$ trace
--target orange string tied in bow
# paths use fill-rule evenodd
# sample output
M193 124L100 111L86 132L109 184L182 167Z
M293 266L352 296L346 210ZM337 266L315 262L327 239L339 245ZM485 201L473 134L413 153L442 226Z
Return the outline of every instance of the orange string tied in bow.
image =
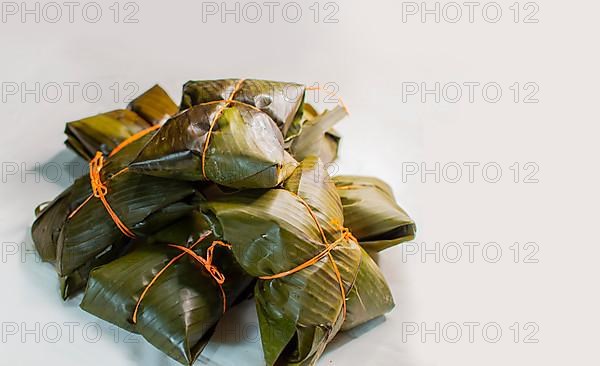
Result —
M225 276L219 271L217 267L212 264L213 253L215 246L219 245L224 247L231 248L231 246L221 241L214 241L208 249L207 248L206 258L201 257L192 250L186 247L170 244L170 246L181 250L186 254L190 255L193 259L202 264L207 271L213 278L219 286L222 295L223 303L223 314L227 309L226 295L222 285L225 281Z
M358 241L356 237L352 234L350 230L342 225L339 220L335 219L333 219L329 222L340 231L341 237L342 238L346 240L350 240L354 241L358 243Z
M104 156L99 150L91 161L90 159L89 168L90 182L92 189L92 194L77 207L67 218L70 219L84 206L89 202L92 197L99 198L119 230L125 235L131 238L135 238L135 234L122 222L108 203L105 196L108 192L108 189L106 185L101 179L101 171L104 165ZM111 157L126 146L151 132L160 128L160 125L155 125L143 130L142 130L128 138L115 147L109 155ZM111 177L113 178L128 170L125 167Z
M340 237L332 243L329 244L323 229L316 216L306 201L296 194L292 192L308 210L316 224L319 231L326 246L325 249L315 256L307 261L290 270L273 275L263 276L259 277L260 279L267 280L281 278L300 271L317 263L326 256L328 256L332 265L336 279L339 285L342 298L343 313L345 319L347 310L346 299L346 294L341 274L331 252L333 249L345 240L352 240L358 242L348 229L343 227L339 221L335 219L331 220L331 224L340 230Z
M136 304L132 318L134 325L137 321L137 317L141 303L149 290L163 273L176 262L184 256L188 255L201 264L213 278L218 285L223 299L223 313L226 311L227 307L226 295L222 285L225 281L225 277L212 262L214 249L217 246L222 246L227 248L231 248L231 245L225 243L217 240L212 242L211 246L207 249L206 258L204 258L193 251L194 248L212 232L208 231L201 235L198 240L189 247L172 244L168 246L181 250L182 253L171 259L152 279L144 289Z
M72 218L93 196L100 199L110 217L121 232L128 237L135 238L135 234L123 223L107 201L106 196L108 192L108 188L101 178L101 171L104 165L104 157L102 153L98 151L93 159L89 162L89 170L90 182L92 190L92 194L78 207L68 216L68 219ZM126 170L122 170L113 176L115 176Z

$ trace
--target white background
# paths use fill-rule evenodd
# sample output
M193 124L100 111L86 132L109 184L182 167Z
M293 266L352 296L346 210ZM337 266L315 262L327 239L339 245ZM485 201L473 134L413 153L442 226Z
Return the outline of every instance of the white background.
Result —
M452 24L455 8L441 14L439 23L429 14L423 23L419 14L402 19L404 4L399 1L337 1L336 23L324 23L324 17L334 9L321 2L317 23L310 2L298 2L303 12L296 24L282 17L282 1L270 23L266 6L258 23L249 22L255 13L242 13L238 23L231 14L221 23L220 13L203 19L201 1L137 1L136 23L124 23L124 16L136 9L121 2L116 24L110 2L101 2L102 15L96 24L82 17L83 2L76 6L71 24L66 6L57 24L55 10L47 8L37 23L31 14L22 22L22 9L0 21L0 80L2 84L0 151L3 178L0 187L0 239L2 243L0 321L2 325L0 365L163 365L173 363L151 346L78 309L78 301L61 302L53 268L36 260L29 232L35 206L54 197L72 181L65 168L56 183L56 165L73 162L80 171L84 163L62 145L64 122L125 106L130 84L142 91L158 82L178 101L182 84L187 80L241 77L337 85L352 115L338 127L344 136L338 173L375 175L392 184L399 203L415 218L419 230L415 242L380 253L380 264L394 292L397 308L382 320L341 336L321 358L321 365L553 365L598 363L598 239L596 234L598 198L598 4L592 1L537 1L537 23L522 22L535 8L522 9L515 23L513 1L497 1L503 15L496 24L482 17L483 1L475 8L473 23L468 20L468 8L462 4L462 19ZM197 363L222 365L263 364L260 343L255 337L255 313L251 302L231 312L219 333L220 341L211 343ZM454 104L434 96L402 95L407 83L443 88L453 81L462 86L463 98ZM484 99L481 86L497 82L503 97L495 104ZM404 176L408 167L433 169L440 163L439 182L434 174ZM523 103L528 82L537 87L536 103ZM470 104L464 82L480 83ZM101 96L97 102L92 89L81 90L90 83L100 84ZM482 173L484 164L503 170L495 184L495 169ZM522 89L517 102L510 87L517 81ZM70 102L66 83L79 83ZM465 162L477 163L471 183ZM24 91L38 84L40 100ZM62 96L57 99L51 83L59 83ZM454 183L456 165L462 167L462 177ZM435 250L436 241L440 249L421 257L424 247ZM476 322L470 341L468 322ZM471 264L468 247L476 242ZM462 248L462 258L456 259L456 247ZM538 249L528 261L522 256ZM39 163L38 173L26 172ZM498 246L503 254L495 261ZM520 255L515 264L515 247Z

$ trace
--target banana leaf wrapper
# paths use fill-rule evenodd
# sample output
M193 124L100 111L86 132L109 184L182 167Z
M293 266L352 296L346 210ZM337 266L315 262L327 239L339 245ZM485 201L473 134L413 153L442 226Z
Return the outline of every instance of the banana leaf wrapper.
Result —
M291 174L297 163L284 149L282 134L268 115L251 107L241 104L228 105L224 102L208 104L201 104L190 108L167 121L149 141L129 167L130 171L161 177L192 181L208 180L221 185L237 189L248 188L267 188L276 186Z
M318 156L324 164L328 164L336 160L338 155L339 144L341 137L332 127L337 123L348 115L347 110L341 106L337 106L332 111L327 110L320 114L309 104L305 104L304 108L303 123L298 127L297 134L285 139L289 141L289 151L296 160L300 161L310 156Z
M109 249L78 268L68 275L60 277L60 286L61 296L66 300L76 295L85 288L92 269L108 263L128 253L133 245L133 241L128 241L124 242L120 240L112 245ZM146 242L185 242L191 237L190 232L198 233L211 229L209 222L205 216L198 212L194 212L191 214L187 215L175 223L145 239ZM203 197L199 195L196 200L203 200Z
M92 197L82 206L92 193L89 177L85 176L76 180L72 186L68 188L42 210L32 226L32 236L38 252L43 260L53 262L60 277L69 276L82 267L96 260L112 247L123 245L129 240L118 228L99 199ZM196 189L193 185L188 182L170 180L128 172L117 174L122 168L126 167L151 135L151 133L128 145L112 157L108 158L101 172L101 179L106 184L108 191L106 198L112 208L123 223L137 236L145 236L189 213L193 209ZM70 215L78 209L75 215Z
M220 223L220 235L231 244L234 256L247 273L256 277L272 276L292 269L310 260L326 248L317 223L319 223L329 244L339 239L338 245L317 262L297 272L276 279L259 279L255 287L255 296L264 354L267 365L312 365L316 362L328 343L340 329L344 320L343 299L335 268L338 269L344 291L348 295L357 277L362 256L360 247L355 241L341 236L339 226L333 223L343 221L342 206L334 185L327 177L321 163L315 158L304 160L284 185L284 189L248 190L209 200L204 205Z
M127 252L131 246L131 242L124 242L120 241L110 247L108 250L82 265L71 273L60 277L60 289L61 297L65 300L73 297L81 292L86 286L91 270L97 267L108 263L127 253Z
M179 108L166 92L159 85L155 85L144 93L130 102L128 108L137 114L152 125L160 124L178 112Z
M223 79L219 80L189 81L184 85L181 106L182 110L204 103L229 99L233 93L233 100L254 106L270 116L285 137L291 126L301 119L305 93L305 86L297 83L250 79Z
M154 277L173 258L182 252L165 245L169 243L192 243L210 226L202 214L195 212L185 218L153 235L147 242L139 243L133 252L92 271L81 306L84 310L117 326L142 335L147 341L172 358L186 365L192 365L208 342L223 314L223 295L218 285L205 269L187 256L182 257L160 275L141 302L136 323L132 323L132 315L141 293ZM227 307L233 306L243 295L254 279L245 274L228 250L216 248L212 262L225 277L223 288L227 301ZM216 237L210 236L193 249L199 255L204 256L208 246Z
M357 276L354 285L348 294L346 303L347 309L346 318L342 326L341 330L346 331L379 317L391 311L395 306L392 294L388 284L378 266L375 262L363 248L361 252L362 257Z
M160 86L156 85L135 99L129 104L128 109L120 109L67 123L65 130L67 137L65 144L79 155L86 160L90 160L98 150L108 155L115 147L128 138L143 130L160 123L179 111L177 106Z
M370 251L377 252L406 241L414 239L416 231L416 226L414 222L408 215L396 202L391 189L386 183L377 178L353 176L337 176L333 178L343 205L344 219L345 224L359 241L362 247Z

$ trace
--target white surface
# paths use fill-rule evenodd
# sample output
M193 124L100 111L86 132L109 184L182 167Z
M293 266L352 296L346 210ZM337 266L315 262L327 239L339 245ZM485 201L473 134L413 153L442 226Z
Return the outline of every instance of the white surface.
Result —
M504 17L497 23L487 23L476 11L474 23L422 22L416 16L403 23L401 1L339 1L338 24L313 23L309 2L302 3L303 19L293 24L276 15L273 23L219 22L215 16L201 22L201 1L139 2L138 24L115 24L107 2L100 22L87 24L77 12L73 23L8 19L0 24L0 82L22 85L59 83L66 94L65 82L98 83L104 95L95 104L83 99L80 88L71 103L65 95L54 104L50 94L36 103L31 96L7 96L0 110L2 129L0 140L3 174L0 190L0 240L2 244L0 320L2 324L0 365L165 365L171 362L142 340L99 321L77 308L78 301L61 302L57 292L58 284L50 266L36 262L29 233L35 205L52 198L70 183L65 170L58 183L50 182L56 172L46 169L47 174L7 175L11 166L71 162L83 164L62 146L64 122L123 106L124 84L132 81L141 91L158 81L178 100L181 85L189 79L248 77L304 82L308 84L336 82L353 115L338 128L344 135L339 172L380 176L392 185L400 203L416 219L419 230L415 245L391 249L381 254L381 265L394 291L397 307L385 320L341 337L323 356L321 365L530 365L597 364L598 294L597 288L599 248L594 230L598 216L598 100L597 1L539 1L538 24L513 23L510 1L499 1ZM221 365L262 364L260 344L255 337L255 314L251 303L228 314L232 321L220 331L221 341L211 344L203 354ZM499 82L504 98L495 104L485 102L479 93L474 103L420 103L414 96L402 103L402 82L469 82ZM402 162L450 163L495 162L504 170L499 183L486 183L478 169L472 184L465 175L457 184L427 176L424 184L415 175L402 182ZM513 103L509 85L534 81L539 85L538 104ZM535 263L514 263L510 246L534 241L539 247ZM437 240L448 251L438 264L430 254L424 261L406 251L426 242L431 249ZM503 254L498 263L488 263L479 249L487 242L497 242ZM524 337L535 328L522 329L515 343L512 323L536 323L538 343L523 343ZM495 344L482 337L482 326L497 322L503 334ZM537 163L539 183L523 184L523 163ZM451 241L463 246L463 257L456 264L449 261L453 255ZM478 242L473 262L469 264L466 242ZM521 163L520 183L513 183L512 163ZM120 102L114 102L109 86L120 82ZM479 322L470 343L465 322ZM422 327L434 330L439 321L439 342ZM456 322L462 331L462 338L454 344ZM416 324L422 329L415 336L408 332ZM246 327L234 328L238 318Z

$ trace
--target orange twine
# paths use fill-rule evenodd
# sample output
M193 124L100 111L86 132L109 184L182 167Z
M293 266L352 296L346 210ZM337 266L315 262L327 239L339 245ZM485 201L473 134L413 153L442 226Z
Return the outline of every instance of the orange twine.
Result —
M106 184L101 179L101 171L104 165L104 156L99 150L93 159L89 163L89 170L90 182L92 189L92 194L85 200L69 215L67 219L71 219L79 210L89 202L92 197L95 197L100 199L106 210L119 230L128 237L135 238L135 234L123 223L109 204L106 198L108 191ZM129 144L137 140L160 127L160 125L155 125L143 130L142 130L123 141L113 149L109 156L109 158ZM128 170L125 167L110 178L113 178Z
M233 104L237 104L242 105L259 112L263 112L263 111L255 106L252 105L241 101L233 100L227 100L227 101L228 103ZM225 102L226 100L218 100L214 101L204 102L193 106L193 107L198 106L217 104Z
M245 79L239 79L235 86L233 90L227 99L228 100L224 100L225 104L216 112L210 124L210 127L207 134L203 148L201 164L202 172L204 178L207 178L205 167L205 162L206 154L214 126L219 117L221 116L224 111L230 104L234 102L233 99L235 95L240 89ZM215 102L222 102L220 101L212 101Z
M93 196L100 199L106 210L116 225L123 234L131 238L135 238L135 234L123 223L111 207L106 199L106 195L108 192L106 185L102 182L100 174L104 163L104 157L101 152L97 152L95 157L90 162L90 180Z
M111 218L119 230L128 237L135 238L135 234L123 223L107 201L106 196L108 189L105 183L101 179L101 171L104 165L104 156L99 150L89 164L89 170L90 182L92 190L92 194L69 215L67 219L71 219L83 206L89 202L92 197L99 198ZM126 168L118 172L113 177L120 174L126 170Z
M123 141L113 149L109 155L110 158L112 156L121 150L123 148L132 142L133 142L144 136L150 132L158 129L162 126L158 124L156 125L155 125L140 131L129 137Z
M337 280L340 286L340 290L343 301L343 307L344 319L346 315L346 295L343 282L339 270L331 253L332 250L344 240L350 239L354 241L358 242L349 229L343 227L338 220L334 219L330 222L340 230L340 237L332 243L329 243L321 226L316 216L306 201L296 194L292 192L290 193L294 194L307 209L315 222L324 242L326 246L325 249L315 256L307 261L290 270L273 275L263 276L258 278L266 280L281 278L300 271L318 262L326 256L328 256L332 265Z
M221 241L213 241L211 245L207 250L206 254L206 258L201 257L193 251L194 247L212 233L208 231L203 234L189 247L171 244L168 246L181 250L182 253L171 259L152 279L144 289L137 302L133 313L132 320L134 324L137 323L137 317L141 303L149 290L163 273L178 260L187 254L204 266L207 271L213 278L219 286L223 300L223 312L225 312L227 307L226 295L222 285L225 281L225 276L219 271L217 267L212 264L214 248L218 245L229 248L232 246Z

